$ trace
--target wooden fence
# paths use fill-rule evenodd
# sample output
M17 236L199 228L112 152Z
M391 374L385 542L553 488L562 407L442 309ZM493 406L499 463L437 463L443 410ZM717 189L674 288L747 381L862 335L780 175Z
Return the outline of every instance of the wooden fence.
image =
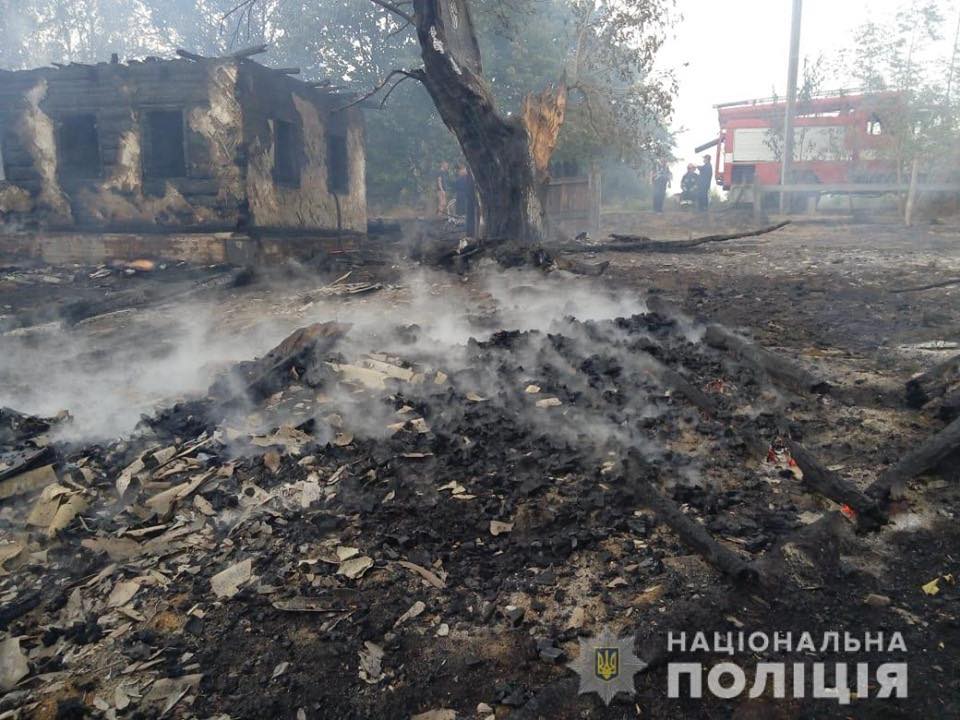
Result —
M546 191L546 205L545 210L548 222L574 235L584 232L598 233L600 228L600 212L602 199L601 186L601 177L598 170L584 176L553 178Z

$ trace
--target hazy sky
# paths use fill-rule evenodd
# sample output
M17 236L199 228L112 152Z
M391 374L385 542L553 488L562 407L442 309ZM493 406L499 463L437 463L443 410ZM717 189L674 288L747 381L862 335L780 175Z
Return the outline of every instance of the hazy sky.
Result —
M717 115L712 105L723 102L770 96L775 88L780 95L785 94L792 4L791 0L679 0L677 4L684 17L662 54L663 63L676 69L680 90L676 103L674 129L686 128L678 137L677 154L686 161L695 159L694 148L718 135ZM867 18L880 20L894 12L902 0L873 0L869 3L856 0L804 0L800 56L830 55L851 43L855 28ZM948 18L944 33L952 44L956 23L956 1L952 17ZM843 79L825 81L826 90L843 86Z

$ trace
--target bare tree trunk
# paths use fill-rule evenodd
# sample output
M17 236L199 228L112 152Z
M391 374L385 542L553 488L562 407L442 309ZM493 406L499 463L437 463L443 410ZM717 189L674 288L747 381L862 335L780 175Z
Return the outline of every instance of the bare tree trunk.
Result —
M904 217L906 226L909 227L913 225L913 218L916 199L916 192L918 176L918 159L914 158L912 163L911 176Z
M463 0L414 0L414 17L424 65L423 74L418 76L430 94L444 122L456 136L472 172L481 198L484 235L488 238L531 244L541 241L543 233L543 214L529 132L521 117L503 117L497 112L495 98L482 73L481 58L467 2Z

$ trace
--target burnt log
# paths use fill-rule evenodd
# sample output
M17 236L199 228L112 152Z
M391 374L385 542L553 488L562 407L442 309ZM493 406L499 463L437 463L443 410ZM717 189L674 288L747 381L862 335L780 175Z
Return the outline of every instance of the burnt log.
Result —
M716 401L691 383L678 372L668 367L652 356L648 357L653 366L651 373L663 386L675 391L696 407L708 415L715 415L718 408Z
M96 317L124 310L128 310L168 301L181 301L201 293L232 286L236 273L232 271L220 273L199 282L173 283L161 287L141 288L118 292L101 300L79 300L64 305L58 312L60 319L66 324L71 326Z
M937 417L944 422L950 423L960 417L960 385L957 388L947 394L940 403L937 409Z
M960 284L960 278L953 278L950 279L934 283L917 286L896 289L889 291L893 294L898 294L912 292L916 292L947 287L954 285Z
M825 513L813 523L806 525L783 537L758 561L757 566L762 578L768 582L780 585L791 580L796 580L790 567L791 559L799 554L802 558L799 562L801 572L812 572L818 575L825 569L836 571L839 564L842 547L852 540L852 525L838 510Z
M176 55L183 58L198 62L206 60L204 56L188 51L184 49L176 49Z
M705 342L712 347L729 353L763 371L775 382L795 392L802 393L817 393L824 394L830 391L830 385L799 366L783 357L757 345L719 324L712 324L707 326L704 337Z
M960 449L960 420L959 418L909 452L897 463L884 472L880 476L867 490L867 494L881 501L886 500L891 494L898 495L904 484L909 480L925 472L935 468L948 457Z
M241 49L229 54L227 57L239 59L249 58L267 52L269 48L269 44L264 43Z
M796 462L803 474L803 482L812 489L837 503L847 505L857 512L858 520L864 529L877 529L886 523L886 516L875 499L867 495L853 484L821 464L805 447L794 441L788 441L787 446L792 457Z
M797 392L809 392L826 393L830 391L830 385L789 360L779 355L757 345L719 324L713 323L705 327L704 341L713 348L732 353L741 360L763 371L773 380ZM665 317L675 319L684 319L682 311L676 306L658 294L649 294L646 299L648 309Z
M913 377L906 384L906 404L912 408L921 408L929 402L945 395L952 386L960 382L960 355L956 355Z
M692 520L682 512L679 506L656 488L652 478L644 477L641 471L643 462L631 454L625 465L626 485L640 503L653 511L658 519L663 522L689 547L715 568L739 583L753 584L760 580L758 571L737 554L719 543L703 526Z
M217 380L210 390L210 395L221 401L229 401L235 398L238 386L244 388L249 398L258 401L271 395L289 382L291 373L310 366L315 358L329 351L350 329L350 325L333 322L315 324L296 330L263 357L252 361L239 363L226 375Z
M638 252L642 251L665 252L673 252L687 250L707 244L759 236L773 232L789 225L790 221L785 221L778 224L755 230L738 233L726 234L715 234L687 240L667 241L656 240L643 236L613 234L610 236L615 242L597 245L569 244L551 247L557 251L570 253L587 252Z

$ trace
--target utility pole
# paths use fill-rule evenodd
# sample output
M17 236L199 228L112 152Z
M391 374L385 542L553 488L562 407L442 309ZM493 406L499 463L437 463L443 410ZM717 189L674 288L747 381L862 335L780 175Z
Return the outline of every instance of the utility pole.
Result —
M786 109L784 127L783 155L781 161L781 185L787 185L792 175L791 171L794 149L794 118L796 109L800 38L802 19L802 0L793 0L793 5L790 50L788 70ZM780 210L781 214L785 213L788 196L786 192L780 192Z

